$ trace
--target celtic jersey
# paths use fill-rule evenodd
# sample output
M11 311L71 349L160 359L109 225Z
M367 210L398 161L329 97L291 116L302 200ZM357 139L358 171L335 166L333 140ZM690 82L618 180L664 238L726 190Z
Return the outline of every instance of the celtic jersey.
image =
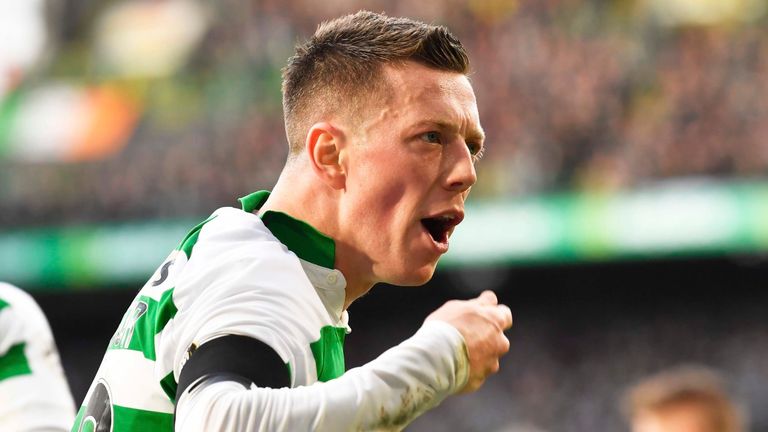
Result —
M34 430L67 431L75 415L74 404L61 365L51 330L43 313L30 295L20 289L5 283L0 283L0 430L21 432Z
M169 431L174 429L174 409L178 418L188 418L189 414L176 399L182 369L199 347L233 335L251 338L265 344L278 355L292 389L274 389L302 394L298 389L324 389L313 384L332 380L344 384L344 379L333 380L344 373L343 342L349 329L347 313L343 310L346 282L340 271L334 269L335 243L310 226L283 213L268 211L259 217L253 213L268 197L268 192L258 192L241 199L242 209L222 208L190 232L177 249L170 254L140 291L124 316L108 347L101 365L77 415L73 431ZM373 384L365 386L372 395L386 394L392 401L392 408L365 406L359 393L348 399L376 416L383 414L400 426L456 389L466 378L467 368L463 351L463 341L456 330L433 329L421 336L425 340L451 340L441 349L430 349L428 341L404 354L395 354L388 367L396 367L389 374L404 377L391 382L382 381L377 375L365 372L349 374L353 381L358 374ZM270 403L267 396L246 404L252 409L266 402L256 419L278 418L281 426L257 428L261 430L293 430L316 429L305 425L333 403L313 395L284 404ZM422 383L423 368L435 370L440 385ZM207 427L196 421L184 424L183 431L195 427L205 430L221 429L222 423ZM423 394L416 402L403 405L404 391ZM234 426L239 421L236 413L225 413L221 421ZM195 415L217 416L219 411L203 408L193 410ZM181 398L189 406L202 401L184 392ZM431 355L437 359L432 363L417 360ZM441 355L412 353L424 349ZM353 382L350 388L358 392L361 387ZM334 397L345 396L344 391L335 391ZM344 407L347 411L356 409L347 402ZM334 427L326 430L344 430L347 426ZM399 392L388 389L403 386ZM249 410L238 409L242 416ZM351 422L362 421L353 416Z

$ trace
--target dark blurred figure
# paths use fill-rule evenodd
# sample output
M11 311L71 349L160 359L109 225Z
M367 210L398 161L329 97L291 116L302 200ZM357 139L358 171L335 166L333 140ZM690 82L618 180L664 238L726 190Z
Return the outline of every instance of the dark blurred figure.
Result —
M625 400L628 417L633 432L745 432L745 423L744 414L726 392L721 378L714 372L706 368L694 366L685 366L662 372L645 379L630 389Z

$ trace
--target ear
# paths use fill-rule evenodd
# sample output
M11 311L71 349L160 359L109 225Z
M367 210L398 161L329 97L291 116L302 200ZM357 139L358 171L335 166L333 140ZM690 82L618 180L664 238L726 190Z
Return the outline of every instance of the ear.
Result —
M325 183L333 189L344 189L346 181L346 173L342 161L342 156L345 150L346 141L344 133L339 129L327 122L319 122L311 126L308 132L305 147L308 158L315 174Z

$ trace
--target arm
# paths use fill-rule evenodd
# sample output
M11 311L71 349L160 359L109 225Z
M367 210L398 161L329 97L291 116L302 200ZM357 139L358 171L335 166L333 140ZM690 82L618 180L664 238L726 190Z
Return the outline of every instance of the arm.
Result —
M41 309L27 293L8 284L0 283L0 345L0 430L29 431L65 431L69 429L74 418L74 404L61 366L51 330Z
M338 379L305 387L276 389L244 385L228 376L212 374L201 378L178 397L176 425L177 430L306 430L329 431L360 430L400 430L419 415L440 403L445 397L458 391L473 391L480 387L487 377L498 370L498 358L508 350L509 343L502 331L512 325L511 314L506 306L497 305L495 294L486 292L475 300L449 302L428 317L423 327L412 337L364 366L349 371Z
M221 430L305 430L328 431L363 430L399 430L423 412L437 405L447 396L463 388L469 377L469 365L463 338L455 328L443 322L434 320L427 323L412 337L364 366L350 370L341 377L331 381L293 389L247 388L235 381L213 375L196 385L191 386L179 397L177 408L176 429L186 431Z

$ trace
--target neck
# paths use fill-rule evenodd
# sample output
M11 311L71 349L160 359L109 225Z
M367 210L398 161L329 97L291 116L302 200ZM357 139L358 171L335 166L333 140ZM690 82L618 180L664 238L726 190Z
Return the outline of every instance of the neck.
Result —
M267 211L276 211L284 213L309 224L322 233L334 240L336 246L334 267L342 272L347 282L345 293L344 309L346 310L352 302L369 291L376 281L370 278L372 265L364 254L347 241L344 232L352 227L346 227L340 219L340 198L343 191L333 189L322 182L305 173L312 168L301 166L301 161L294 161L286 166L267 200L259 210L260 215Z

